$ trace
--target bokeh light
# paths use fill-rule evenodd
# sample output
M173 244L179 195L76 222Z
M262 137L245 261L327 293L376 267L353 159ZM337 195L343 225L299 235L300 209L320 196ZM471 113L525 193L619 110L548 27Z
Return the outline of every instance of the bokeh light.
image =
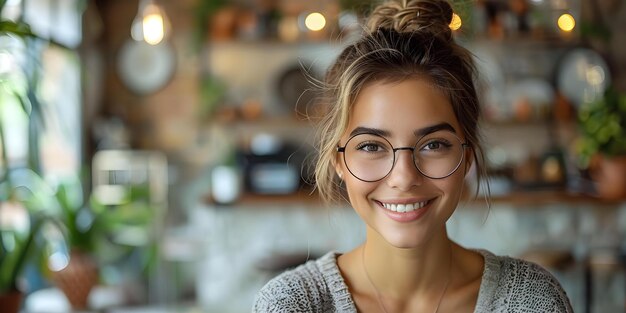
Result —
M164 36L164 22L163 17L160 13L158 7L153 8L147 7L146 11L151 12L143 17L143 30L144 40L151 45L155 45L159 43L163 40Z
M452 21L450 22L449 27L454 31L455 31L461 28L462 24L462 20L461 20L460 16L455 13L453 13Z
M326 23L326 19L325 18L321 13L315 12L311 13L307 16L305 20L305 24L308 29L312 31L317 31L321 30L325 27Z
M575 25L575 20L572 15L565 13L567 14L562 14L559 18L557 22L558 26L561 30L566 32L570 32L574 29Z

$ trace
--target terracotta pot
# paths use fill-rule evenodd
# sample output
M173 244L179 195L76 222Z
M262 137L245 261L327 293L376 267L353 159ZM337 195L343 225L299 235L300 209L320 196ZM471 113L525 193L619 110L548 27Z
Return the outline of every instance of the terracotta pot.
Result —
M4 313L18 313L21 306L23 295L20 291L13 291L6 293L0 293L0 311Z
M57 287L61 289L74 309L81 310L88 308L88 299L90 291L98 282L98 268L96 263L89 255L79 252L71 252L69 263L65 268L60 271L52 273L52 279Z
M596 189L599 197L609 200L622 200L626 199L626 156L609 157L603 156L598 156L594 162L592 170L592 177L595 183Z

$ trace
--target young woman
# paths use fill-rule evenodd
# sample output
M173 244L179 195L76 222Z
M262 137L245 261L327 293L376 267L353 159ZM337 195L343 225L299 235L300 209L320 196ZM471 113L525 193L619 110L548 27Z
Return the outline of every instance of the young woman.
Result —
M453 12L448 2L433 0L387 1L374 10L368 21L368 31L361 40L347 47L326 74L330 110L320 129L321 138L316 175L317 189L326 200L337 200L346 191L351 204L366 225L366 241L345 255L333 252L274 278L259 293L254 305L254 312L571 312L570 302L556 279L538 265L513 258L496 256L484 250L470 250L450 241L446 231L446 222L455 210L464 189L465 176L473 164L481 175L484 171L484 160L478 134L479 105L473 81L475 72L469 52L454 42L449 25Z

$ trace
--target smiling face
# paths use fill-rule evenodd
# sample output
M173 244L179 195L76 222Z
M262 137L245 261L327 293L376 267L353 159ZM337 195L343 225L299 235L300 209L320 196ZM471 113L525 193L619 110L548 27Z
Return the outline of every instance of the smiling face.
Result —
M458 169L448 176L440 179L433 179L423 175L433 167L422 166L421 173L414 164L412 150L403 148L396 152L395 164L389 174L381 179L360 179L351 174L341 153L337 153L336 166L337 173L343 178L351 204L368 226L368 231L374 231L391 245L400 248L408 248L417 247L431 240L435 236L445 236L445 223L454 211L460 198L463 187L464 176L469 165L469 148L461 152L464 156ZM367 86L360 93L352 109L348 126L339 145L344 146L356 133L364 133L378 136L382 135L394 147L413 147L417 149L416 155L423 153L437 153L448 144L440 138L459 138L461 142L465 140L448 98L425 80L409 79L395 83L375 83ZM378 157L371 157L372 151L381 151L380 146L368 144L374 142L385 143L384 139L376 142L369 139L366 144L352 146L352 156L356 148L370 159ZM356 174L354 166L350 165L350 170ZM376 167L367 165L367 169ZM426 141L419 139L432 138Z

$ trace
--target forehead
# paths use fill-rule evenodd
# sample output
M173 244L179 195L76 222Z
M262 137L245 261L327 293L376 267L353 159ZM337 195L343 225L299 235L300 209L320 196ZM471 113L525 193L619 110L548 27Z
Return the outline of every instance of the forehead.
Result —
M359 94L351 110L348 128L346 133L350 133L355 127L367 127L380 129L388 131L392 137L411 135L415 130L441 123L447 123L453 126L457 134L461 135L461 130L448 97L426 79L408 79L398 82L379 82L367 85Z

